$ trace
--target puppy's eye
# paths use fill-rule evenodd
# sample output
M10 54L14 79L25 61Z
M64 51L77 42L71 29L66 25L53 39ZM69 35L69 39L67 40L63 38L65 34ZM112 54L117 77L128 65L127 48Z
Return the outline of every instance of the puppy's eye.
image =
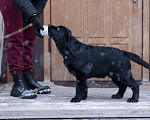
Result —
M60 31L60 29L61 28L57 27L57 30Z

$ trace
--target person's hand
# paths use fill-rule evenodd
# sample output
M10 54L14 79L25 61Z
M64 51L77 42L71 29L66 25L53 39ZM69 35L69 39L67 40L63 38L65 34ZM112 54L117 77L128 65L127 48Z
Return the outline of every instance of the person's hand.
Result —
M35 14L36 15L33 15L31 19L33 25L33 29L35 34L36 35L42 38L43 38L43 37L40 32L40 28L42 30L44 30L44 28L41 23L39 16Z

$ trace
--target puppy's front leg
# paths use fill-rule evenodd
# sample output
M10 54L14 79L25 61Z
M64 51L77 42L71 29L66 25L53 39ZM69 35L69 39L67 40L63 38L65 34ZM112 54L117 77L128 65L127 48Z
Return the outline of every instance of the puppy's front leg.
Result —
M88 89L87 84L87 80L85 79L78 79L76 83L76 93L75 97L71 99L71 102L80 102L81 100L85 100L87 97Z

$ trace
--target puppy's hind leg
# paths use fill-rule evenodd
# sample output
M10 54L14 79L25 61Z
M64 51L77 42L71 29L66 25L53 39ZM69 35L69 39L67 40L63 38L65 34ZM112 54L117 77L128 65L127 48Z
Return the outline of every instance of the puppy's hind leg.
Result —
M80 102L81 100L85 100L87 97L88 90L87 81L86 79L80 78L81 79L77 79L76 86L76 93L75 97L71 99L71 102Z
M138 84L136 80L135 82L135 80L132 76L131 79L131 83L132 81L131 85L128 86L132 89L133 93L132 97L127 100L127 102L138 102L139 96L139 84Z
M127 102L138 102L139 96L139 84L138 84L136 80L135 82L135 80L131 75L131 77L126 79L124 82L124 84L125 84L132 89L133 94L132 97L127 100Z
M115 83L119 88L119 92L118 90L117 94L111 96L112 99L121 99L123 96L126 90L127 86L126 86L122 83L119 81L117 80L119 79L113 78L112 79L113 83Z

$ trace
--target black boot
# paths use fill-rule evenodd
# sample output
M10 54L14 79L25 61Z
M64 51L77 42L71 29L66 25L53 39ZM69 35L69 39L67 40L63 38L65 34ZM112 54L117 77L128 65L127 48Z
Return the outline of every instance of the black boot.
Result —
M19 74L21 75L14 75L13 73L13 84L12 89L10 93L10 95L14 97L18 97L24 99L33 99L37 97L36 93L33 92L33 90L29 89L27 85L25 83L23 79L23 75Z
M33 73L31 72L27 74L24 74L23 78L25 81L25 82L30 89L35 90L36 93L41 94L47 94L51 92L51 90L49 86L43 86L39 84L39 83L35 81L33 77Z

